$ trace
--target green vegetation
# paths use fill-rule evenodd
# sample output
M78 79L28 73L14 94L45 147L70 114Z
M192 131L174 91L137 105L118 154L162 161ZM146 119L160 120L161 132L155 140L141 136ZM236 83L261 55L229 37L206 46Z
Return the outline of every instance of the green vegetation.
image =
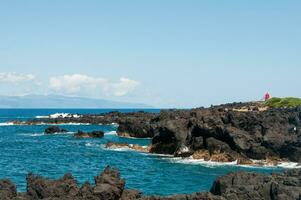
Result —
M265 101L265 106L278 108L283 107L292 107L301 106L301 99L299 98L290 97L282 98L272 97L274 98L269 99L266 103Z

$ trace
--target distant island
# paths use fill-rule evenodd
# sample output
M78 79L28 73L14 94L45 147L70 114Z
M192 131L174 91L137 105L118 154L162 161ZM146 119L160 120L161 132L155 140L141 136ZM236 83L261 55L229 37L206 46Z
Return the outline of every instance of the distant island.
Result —
M111 109L118 108L153 108L149 105L138 103L133 103L114 101L109 100L92 98L78 97L73 97L57 95L26 95L24 96L0 96L0 108L113 108Z

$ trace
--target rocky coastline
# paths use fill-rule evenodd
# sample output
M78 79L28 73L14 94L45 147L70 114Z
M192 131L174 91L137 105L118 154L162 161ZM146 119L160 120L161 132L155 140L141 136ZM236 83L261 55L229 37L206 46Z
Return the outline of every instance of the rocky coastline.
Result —
M230 162L237 161L238 164L252 164L254 160L266 161L270 163L285 162L301 163L301 107L289 108L268 108L259 102L251 102L249 103L236 103L214 106L207 108L199 108L187 110L163 110L159 113L138 112L128 113L112 112L99 115L77 115L76 117L60 118L50 118L36 119L25 121L13 121L14 124L28 125L41 124L54 124L56 125L68 123L111 124L118 124L117 133L120 137L152 138L152 144L149 150L150 153L174 155L176 157L189 157L197 159L217 161L220 162Z
M168 154L175 157L217 162L235 162L240 165L276 165L282 162L301 163L301 107L287 108L268 108L257 102L250 103L237 103L187 110L163 110L159 113L136 112L132 113L124 113L114 112L98 115L83 115L65 118L47 118L24 121L16 121L10 122L16 125L28 125L47 124L56 125L72 123L105 124L118 124L117 133L120 137L151 138L151 145L146 147L122 143L108 142L105 147L109 149L124 148L147 153L162 154ZM118 171L107 167L102 174L95 178L95 186L87 183L82 186L78 186L75 179L69 174L58 180L50 180L30 174L27 178L27 193L17 193L15 185L9 180L0 180L0 199L46 199L50 200L55 199L133 199L151 200L196 199L297 199L301 199L301 169L290 170L281 174L265 175L247 172L236 172L218 178L213 184L210 192L203 192L187 195L177 195L169 197L149 196L143 196L140 191L124 189L125 182L121 179ZM79 132L73 136L79 138L103 137L103 132L86 133ZM48 134L67 131L51 125L48 130Z
M160 196L145 196L138 190L125 188L125 180L121 178L120 173L114 168L106 167L102 173L98 176L94 177L95 184L87 182L80 186L75 179L70 173L66 174L61 178L56 180L48 179L29 173L26 178L27 182L27 188L25 193L18 193L15 184L8 179L0 180L0 200L37 200L41 199L48 200L133 200L231 200L235 199L240 200L250 200L259 199L270 200L277 199L296 200L301 198L301 169L290 170L280 174L258 174L250 172L235 172L217 178L212 185L210 192L201 192L190 194L175 195L166 197Z

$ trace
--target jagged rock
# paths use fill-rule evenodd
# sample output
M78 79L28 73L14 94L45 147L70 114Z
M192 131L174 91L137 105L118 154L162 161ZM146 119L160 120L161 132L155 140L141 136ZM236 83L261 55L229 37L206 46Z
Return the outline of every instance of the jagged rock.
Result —
M57 133L68 132L67 130L63 129L59 128L61 127L55 126L51 126L45 129L45 134L53 134Z
M102 131L97 131L87 132L79 131L73 135L75 136L73 137L78 138L100 138L104 137L104 132Z
M243 199L247 200L256 199L263 199L267 200L278 199L284 199L289 200L300 199L301 195L301 185L300 181L301 171L299 170L293 170L280 174L266 175L247 172L238 172L229 174L221 177L216 180L212 186L211 191L213 194L221 196L227 199Z
M187 146L193 153L202 149L207 150L212 154L223 154L229 157L233 160L237 159L241 156L250 159L262 160L268 157L274 157L295 162L301 162L301 141L300 126L301 107L280 109L249 109L246 111L238 110L246 104L231 104L229 105L222 105L217 107L193 109L184 111L166 111L152 120L152 128L155 134L153 138L151 152L155 153L172 154L177 155L176 151L183 146Z
M116 200L120 199L122 195L124 188L125 182L124 180L120 178L120 175L118 171L114 169L107 167L100 176L96 176L95 179L95 186L93 189L93 194L101 199Z
M0 180L0 199L3 200L9 200L17 196L16 186L9 180L5 179L4 180Z
M71 174L67 174L62 177L61 179L55 180L46 179L42 177L38 176L36 176L30 173L27 177L27 194L33 199L57 198L64 197L75 197L79 191L76 180L75 180Z
M209 161L211 158L210 154L208 150L197 150L199 151L195 151L192 156L194 159L202 159L206 161Z
M153 137L153 133L151 129L150 122L151 119L150 116L154 116L144 113L137 113L137 115L125 117L119 120L119 125L117 130L117 134L120 136L125 137L147 138L149 138Z
M291 200L299 200L301 196L301 169L290 170L279 174L259 174L251 172L234 172L220 177L215 180L210 191L211 192L202 192L191 194L175 195L166 197L156 196L143 196L138 190L124 189L125 181L120 176L119 172L115 169L108 167L99 175L95 177L95 185L93 186L88 182L79 187L76 181L71 174L67 174L63 177L57 180L46 179L42 177L31 174L27 176L27 193L17 193L15 185L8 180L0 180L0 200L38 200L42 199L47 200L130 200L234 200L251 200L256 199L269 200L280 199Z

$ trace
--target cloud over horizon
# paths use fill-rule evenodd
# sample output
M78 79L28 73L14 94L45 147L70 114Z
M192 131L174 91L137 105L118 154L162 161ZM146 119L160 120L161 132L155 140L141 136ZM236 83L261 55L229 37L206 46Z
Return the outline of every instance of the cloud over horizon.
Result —
M3 83L13 83L15 84L28 81L33 81L35 78L36 77L32 74L26 74L11 72L2 72L4 73L0 73L0 82Z
M120 97L125 95L134 90L140 83L137 81L122 77L117 81L112 81L104 78L98 77L94 77L82 74L69 74L71 75L55 76L49 78L49 88L56 92L67 94L77 95L96 96L102 95L109 96L115 96Z
M90 76L83 74L68 74L56 76L52 76L47 78L43 82L41 77L38 77L32 74L27 74L11 72L0 72L0 85L1 91L0 95L18 96L28 94L46 94L53 93L63 95L69 95L91 97L121 97L125 96L135 90L140 84L138 81L123 77L115 81L100 77L96 77Z

